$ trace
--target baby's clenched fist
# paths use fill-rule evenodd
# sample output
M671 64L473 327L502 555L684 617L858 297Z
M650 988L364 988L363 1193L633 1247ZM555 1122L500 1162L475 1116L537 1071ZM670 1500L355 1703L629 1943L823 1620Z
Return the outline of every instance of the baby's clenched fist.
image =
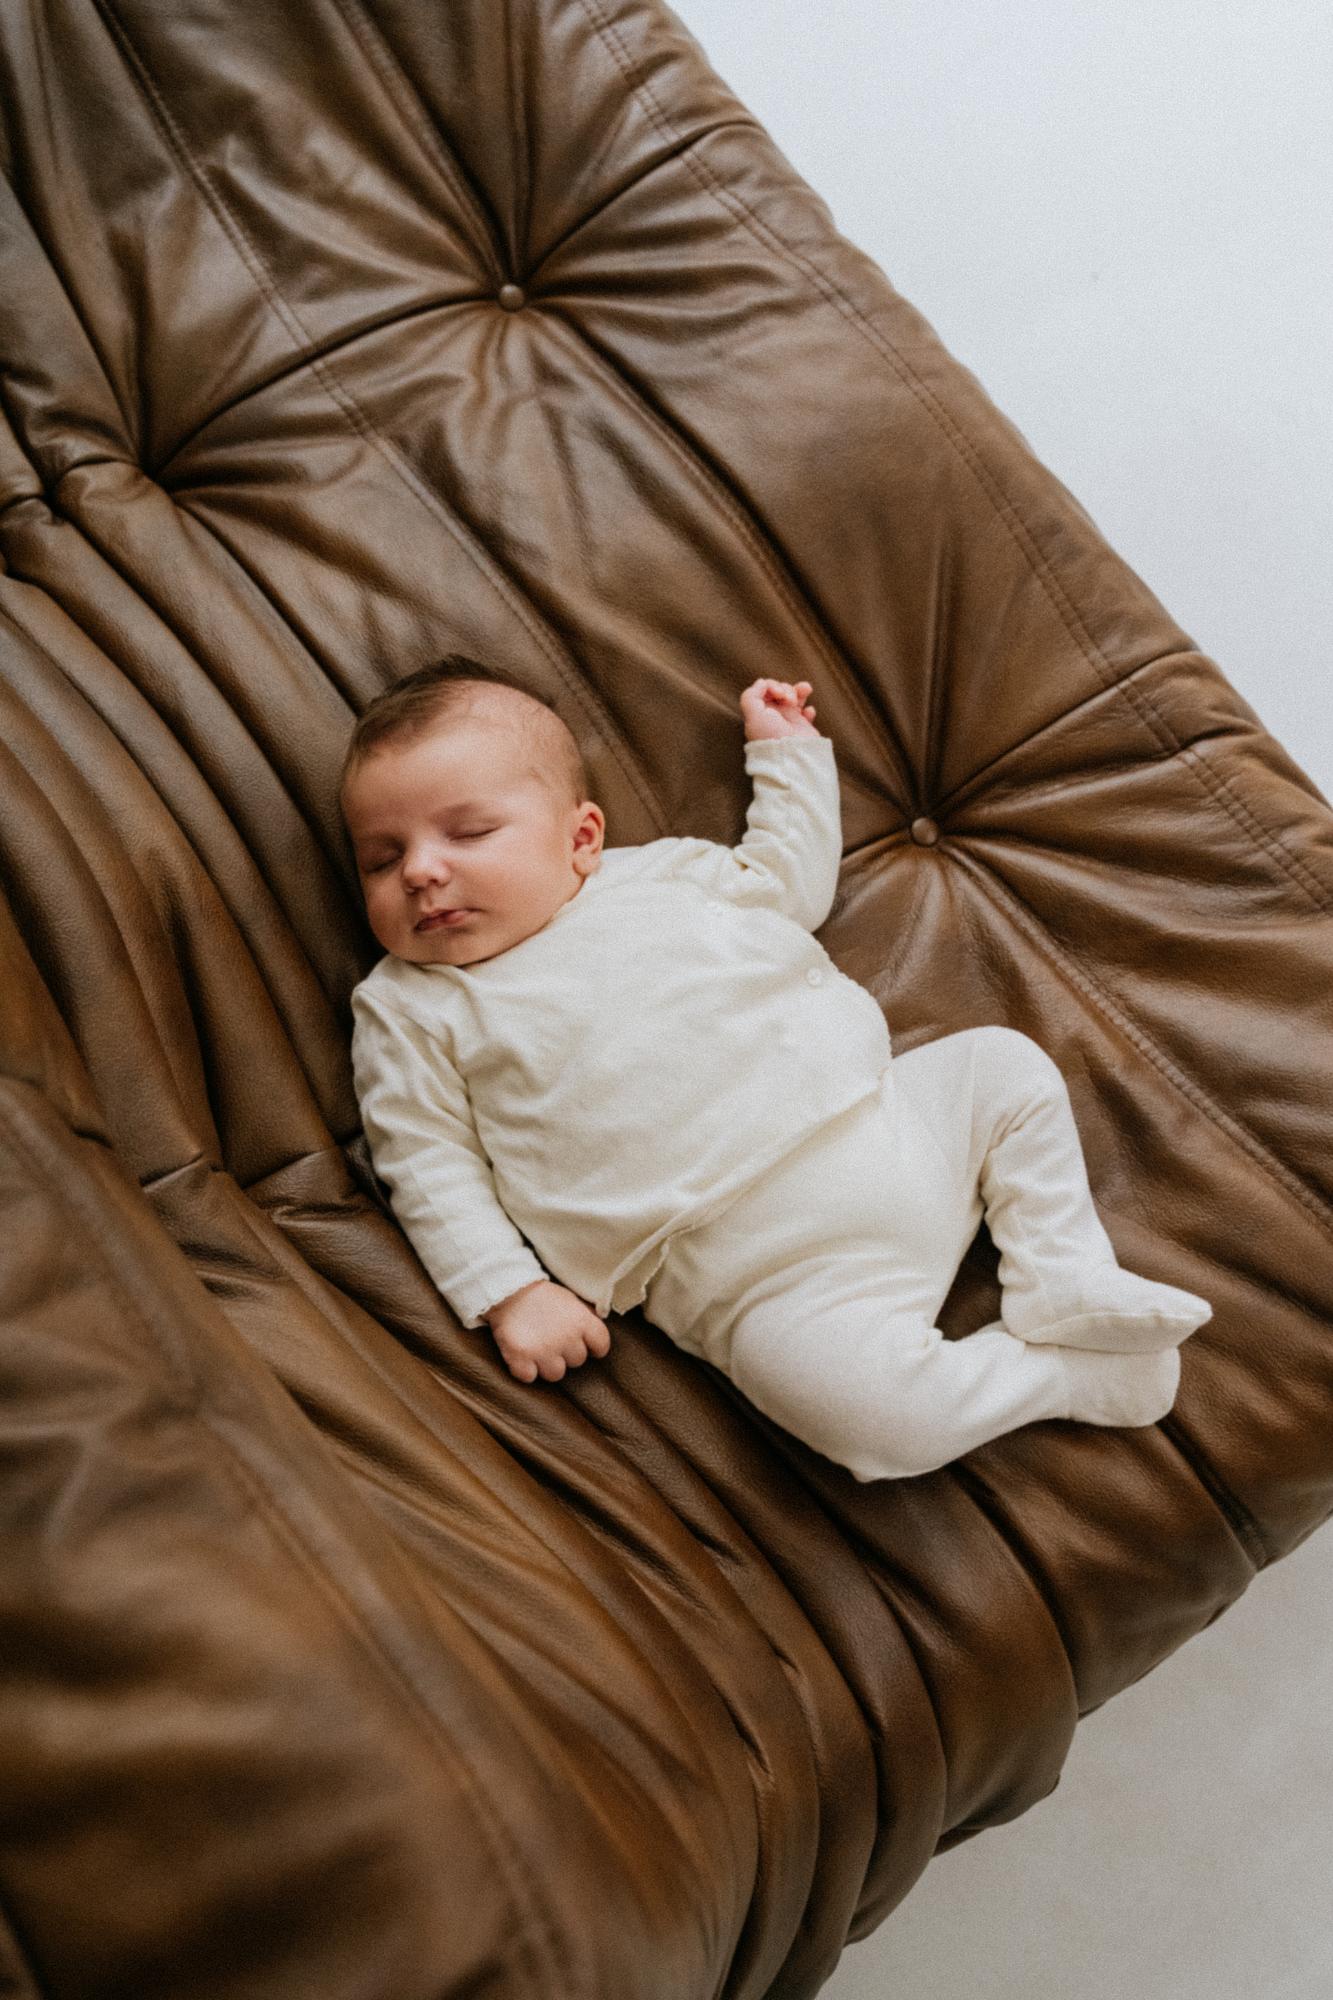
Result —
M808 702L812 684L804 681L794 684L771 679L760 679L751 684L739 697L747 740L777 739L797 735L816 736L820 733L811 721L816 711Z
M512 1375L529 1384L539 1377L552 1382L560 1380L568 1368L580 1365L591 1355L604 1356L610 1351L610 1335L602 1319L575 1293L551 1280L540 1280L520 1289L491 1309L488 1317L494 1339Z

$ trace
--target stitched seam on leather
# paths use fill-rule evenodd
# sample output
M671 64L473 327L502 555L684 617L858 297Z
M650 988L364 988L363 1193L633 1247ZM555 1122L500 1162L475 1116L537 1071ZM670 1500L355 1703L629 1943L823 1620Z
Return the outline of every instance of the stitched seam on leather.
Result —
M587 332L575 315L548 305L543 315L551 323L569 328L586 351L601 361L613 387L674 457L692 483L725 518L765 574L776 595L803 628L876 734L890 738L904 774L910 772L910 762L889 717L875 706L864 683L848 671L845 657L807 585L797 577L775 537L760 527L755 512L735 495L723 476L678 423L633 380L621 362ZM866 795L879 799L882 794L843 772L844 779Z
M535 246L529 246L534 253L527 269L527 281L535 281L549 264L578 236L628 194L639 189L645 181L674 163L682 153L692 150L719 131L733 129L756 130L753 119L733 117L719 119L697 132L687 136L675 135L660 154L643 167L624 178L605 195L583 210L564 232L537 252ZM579 293L575 287L571 295L577 297Z
M530 607L489 555L466 539L462 524L392 442L372 424L345 386L325 364L301 319L274 282L247 232L193 155L162 94L115 12L114 0L92 0L104 16L167 139L228 236L257 287L287 331L308 354L310 370L357 436L377 450L411 495L444 529L486 582L526 630L586 712L652 820L661 830L667 827L666 815L622 732L614 724L583 675L567 669L565 659L551 634L533 620Z
M211 1439L220 1472L254 1503L310 1576L342 1614L344 1625L399 1693L403 1705L451 1775L462 1775L475 1801L477 1824L489 1829L497 1873L510 1886L512 1904L538 1918L537 1904L525 1894L530 1885L521 1871L509 1871L503 1823L469 1764L405 1669L385 1650L373 1628L307 1544L276 1498L210 1420L197 1372L188 1369L124 1283L100 1227L100 1217L83 1198L80 1191L53 1171L50 1141L38 1122L21 1120L0 1095L0 1128L8 1132L17 1154L55 1199L56 1205L71 1210L82 1226L79 1240L119 1302L130 1324L139 1329L163 1364L179 1398L173 1415L197 1425ZM547 1962L568 1975L555 1928L537 1920L551 1950ZM549 1986L533 1986L534 2000L549 2000ZM328 1448L312 1419L304 1419L322 1448ZM578 1991L568 1980L557 1990L573 1996Z
M970 803L985 787L984 780L991 779L990 789L994 791L994 772L1007 762L1019 758L1023 752L1085 708L1118 690L1110 685L1100 687L1044 723L1028 737L1006 747L936 800L933 809L938 816L952 815ZM1176 661L1200 661L1211 665L1201 653L1171 648L1126 670L1125 680L1165 667ZM1199 759L1199 743L1236 733L1226 729L1205 729L1196 737L1181 742L1177 748L1166 747L1149 761L1163 763L1189 755ZM1328 914L1333 902L1321 881L1302 858L1301 865L1308 882L1315 883L1315 892L1305 890L1318 915ZM1255 817L1253 821L1257 840L1272 853L1266 829ZM1002 788L1022 797L1022 779L1002 782ZM1276 876L1285 883L1290 875L1279 852ZM1126 759L1126 768L1138 768L1134 760ZM1099 765L1099 775L1104 775L1107 767ZM1076 767L1069 775L1078 776Z
M515 275L522 275L522 266L526 264L530 237L532 152L519 38L516 30L514 0L491 0L492 5L499 5L502 18L502 32L505 48L505 71L512 144L513 172L513 214Z
M1119 676L1088 629L1056 572L1012 501L994 482L970 439L888 336L867 320L856 304L814 265L759 218L738 193L717 180L695 151L682 154L688 169L712 197L730 211L744 214L753 233L791 263L892 365L965 462L1024 556L1072 640L1104 686L1118 690L1143 727L1159 741L1180 749L1168 724L1153 704ZM628 88L640 99L657 129L671 136L675 130L659 103L646 76L635 77L635 66L614 25L601 13L600 0L579 0L623 74ZM1184 766L1251 835L1259 823L1218 773L1205 777L1194 759ZM1303 873L1301 861L1269 832L1275 860L1299 882Z
M1223 775L1191 744L1178 744L1179 755L1224 807L1228 798L1239 822L1251 830L1254 838L1269 852L1281 871L1287 873L1321 914L1333 913L1333 893L1327 891L1302 858L1283 844L1275 831L1265 827L1245 801L1227 783Z
M311 341L307 350L295 351L278 367L210 410L200 423L174 441L166 455L153 466L144 468L147 475L175 498L169 479L171 465L218 423L252 401L258 400L312 366L312 357L328 360L391 328L468 304L482 304L490 296L479 292L475 294L454 293L428 298L409 308L396 308L320 344ZM67 470L82 469L88 465L106 461L86 457L71 465ZM191 486L188 476L185 481L187 492Z
M975 857L964 853L960 840L950 842L950 860L967 871L979 891L1002 906L1007 902L1020 927L1032 933L1037 947L1098 1011L1102 1012L1175 1087L1189 1103L1248 1155L1284 1193L1293 1198L1321 1227L1333 1234L1333 1208L1313 1189L1309 1187L1256 1136L1231 1116L1205 1089L1177 1067L1124 1005L1086 966L1072 948L1058 938L1017 892Z
M1118 683L1102 683L1044 721L1028 735L1005 746L960 780L948 792L934 796L932 810L937 817L950 816L969 803L978 791L994 787L993 773L1000 767L1016 758L1084 710L1120 691ZM1174 660L1199 660L1203 655L1173 647L1126 668L1121 678L1128 680ZM1161 750L1161 762L1179 754L1179 750L1168 747ZM1006 780L1005 785L1013 791L1019 788ZM1126 755L1125 764L1138 763Z
M941 611L939 589L933 588L930 595L930 642L927 668L925 740L923 745L921 783L924 796L917 800L917 809L923 813L933 810L930 802L935 798L944 744L944 720L948 706L946 643L947 618ZM947 572L951 561L951 548L946 540L938 559Z
M502 232L495 217L489 211L481 195L454 152L382 26L359 0L330 0L366 56L395 112L417 139L425 153L442 174L459 206L467 210L493 255L492 274L498 278L504 271Z

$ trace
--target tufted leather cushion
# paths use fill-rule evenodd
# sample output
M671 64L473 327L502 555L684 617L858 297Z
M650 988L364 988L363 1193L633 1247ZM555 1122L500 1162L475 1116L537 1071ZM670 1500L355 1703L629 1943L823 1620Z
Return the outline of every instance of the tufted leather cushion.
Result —
M805 1996L908 1889L935 1849L1020 1813L1055 1785L1075 1722L1193 1635L1330 1512L1332 818L1326 801L882 273L847 241L660 0L32 0L0 11L5 182L0 237L0 845L8 903L0 927L0 1514L0 1985L20 1996L541 1996ZM884 1004L900 1050L969 1024L1008 1022L1042 1041L1067 1075L1103 1216L1124 1261L1212 1299L1170 1419L1145 1431L1034 1424L929 1477L864 1486L757 1415L724 1378L631 1315L605 1361L529 1388L450 1318L374 1187L350 1090L348 991L374 959L332 793L350 719L378 689L449 647L503 660L555 699L587 750L613 845L680 831L739 839L746 800L735 695L759 673L810 678L842 772L847 861L823 942ZM995 1255L983 1231L944 1313L955 1335L993 1316Z

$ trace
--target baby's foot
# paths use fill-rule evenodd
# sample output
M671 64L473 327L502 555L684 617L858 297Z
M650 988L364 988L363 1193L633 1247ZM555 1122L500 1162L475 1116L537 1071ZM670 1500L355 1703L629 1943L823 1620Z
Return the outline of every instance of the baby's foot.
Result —
M1094 1266L1057 1291L1004 1293L1000 1310L1006 1327L1023 1341L1126 1353L1144 1353L1172 1349L1213 1316L1210 1303L1188 1291L1140 1276L1114 1264Z
M1053 1347L1063 1365L1068 1385L1071 1419L1097 1425L1134 1427L1153 1424L1168 1414L1174 1403L1181 1375L1181 1358L1178 1345L1151 1353L1091 1351L1072 1347Z

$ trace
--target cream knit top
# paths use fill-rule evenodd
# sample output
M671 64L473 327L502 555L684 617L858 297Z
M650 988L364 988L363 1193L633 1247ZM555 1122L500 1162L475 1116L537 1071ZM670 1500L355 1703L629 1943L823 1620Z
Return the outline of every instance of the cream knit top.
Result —
M823 735L746 741L745 766L754 787L744 837L735 849L691 835L603 850L599 867L540 930L493 957L468 966L417 965L387 954L352 993L354 1080L374 1167L422 1264L465 1327L480 1326L490 1308L532 1280L553 1276L603 1314L639 1304L673 1233L706 1220L812 1130L878 1089L892 1058L889 1031L876 1000L838 969L811 935L831 909L841 857L840 794L832 744Z

